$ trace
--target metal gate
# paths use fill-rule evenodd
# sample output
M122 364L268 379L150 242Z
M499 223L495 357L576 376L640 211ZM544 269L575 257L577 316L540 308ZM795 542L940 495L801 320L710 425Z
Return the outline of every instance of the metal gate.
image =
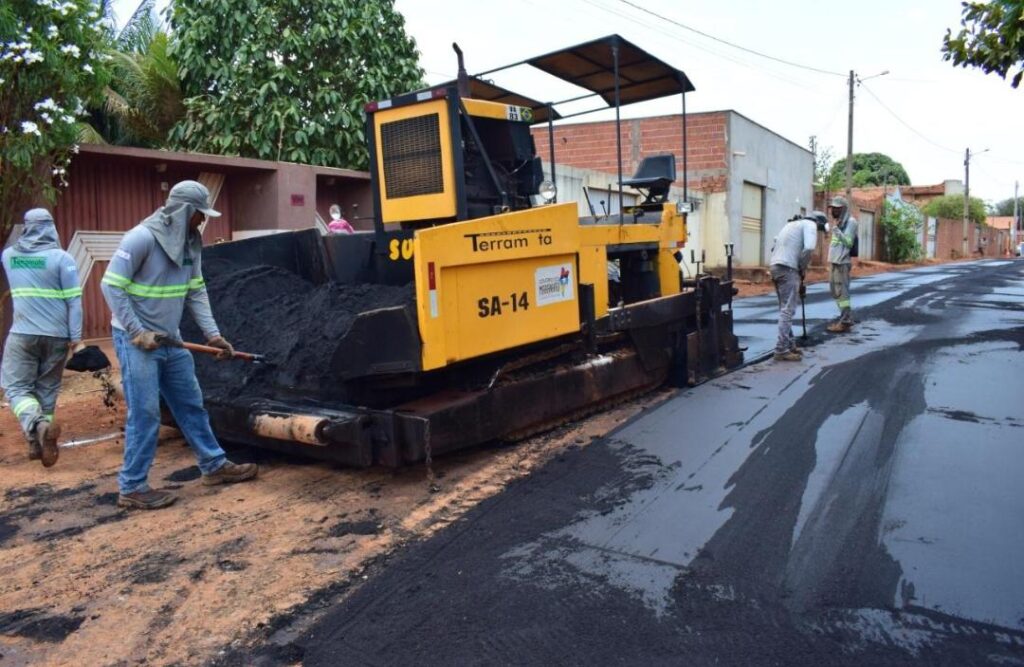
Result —
M764 188L754 184L744 182L742 196L742 215L739 264L745 266L760 266L763 262L763 212Z

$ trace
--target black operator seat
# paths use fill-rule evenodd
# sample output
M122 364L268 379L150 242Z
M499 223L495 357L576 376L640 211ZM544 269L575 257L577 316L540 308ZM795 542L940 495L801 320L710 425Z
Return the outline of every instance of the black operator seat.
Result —
M670 187L676 177L676 163L674 154L660 155L645 157L642 161L635 175L631 179L623 180L622 185L632 187L645 192L644 204L664 203L667 199Z

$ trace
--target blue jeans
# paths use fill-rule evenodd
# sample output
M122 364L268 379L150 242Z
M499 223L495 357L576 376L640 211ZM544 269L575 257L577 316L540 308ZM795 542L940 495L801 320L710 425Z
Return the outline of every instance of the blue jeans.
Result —
M197 458L199 469L204 474L210 474L224 465L227 457L213 434L195 371L191 353L181 348L162 347L154 351L144 351L131 344L130 337L125 331L115 328L113 332L114 345L120 365L127 412L123 466L118 478L120 492L124 494L148 490L147 476L155 455L160 424L160 397L167 404L178 426Z

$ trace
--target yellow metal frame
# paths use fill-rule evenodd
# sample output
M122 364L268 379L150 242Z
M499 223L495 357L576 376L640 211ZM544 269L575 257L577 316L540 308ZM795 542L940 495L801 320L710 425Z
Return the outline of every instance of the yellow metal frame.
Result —
M578 284L593 284L595 291L595 318L608 313L607 247L620 245L657 244L658 250L654 255L662 296L680 292L679 266L673 255L685 237L685 218L668 205L659 224L580 225L575 202L541 207L416 231L413 243L413 255L423 370L433 370L457 362L572 333L580 330Z
M657 244L658 250L652 261L656 262L661 297L681 292L680 270L674 254L682 245L686 238L686 222L684 214L678 212L672 204L665 204L659 225L626 223L620 224L581 225L580 270L581 282L593 284L595 288L595 317L602 317L608 313L607 247L636 244Z
M419 328L422 344L422 368L429 371L452 363L578 331L579 327L577 254L581 243L576 204L562 204L521 211L416 231L414 243L414 264ZM564 285L551 277L566 271Z
M529 107L524 107L468 98L463 98L462 101L468 113L472 116L514 122L533 123L533 110Z
M378 153L377 164L372 166L376 171L381 201L381 219L386 224L395 224L407 221L454 218L457 213L456 191L450 117L447 99L438 99L422 103L378 111L373 115L375 139ZM434 114L438 115L443 190L439 193L388 199L387 186L381 154L383 150L382 129L384 124Z

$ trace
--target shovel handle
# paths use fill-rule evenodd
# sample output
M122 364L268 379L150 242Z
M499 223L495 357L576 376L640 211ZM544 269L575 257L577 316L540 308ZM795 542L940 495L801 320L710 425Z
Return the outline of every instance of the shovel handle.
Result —
M224 352L221 348L205 345L187 342L183 342L181 347L194 352L199 352L212 355L218 355ZM262 360L262 356L245 352L235 351L231 357L250 362L257 362Z

